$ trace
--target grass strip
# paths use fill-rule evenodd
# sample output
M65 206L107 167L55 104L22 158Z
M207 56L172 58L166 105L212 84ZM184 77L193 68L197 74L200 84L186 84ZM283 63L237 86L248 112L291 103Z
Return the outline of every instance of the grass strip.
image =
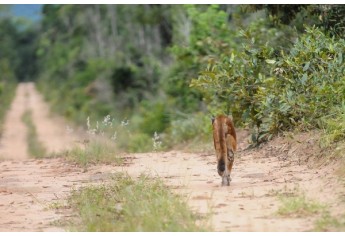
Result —
M282 204L279 208L277 213L282 216L289 217L303 217L308 216L322 212L325 208L325 206L320 204L321 203L314 202L316 201L307 200L303 193L302 195L292 196L281 196L280 199L282 203Z
M38 139L37 135L36 128L32 120L32 112L27 110L23 115L22 118L22 120L27 127L28 132L27 133L27 137L28 149L30 156L37 158L41 158L45 156L46 152L46 150L43 145Z
M118 231L125 232L146 231L153 232L202 231L209 231L206 221L206 217L202 218L191 211L188 207L186 202L183 198L172 193L159 179L155 179L143 174L137 179L133 179L126 174L118 173L113 176L111 183L107 185L87 187L73 192L68 202L69 207L77 211L79 218L69 222L72 231Z

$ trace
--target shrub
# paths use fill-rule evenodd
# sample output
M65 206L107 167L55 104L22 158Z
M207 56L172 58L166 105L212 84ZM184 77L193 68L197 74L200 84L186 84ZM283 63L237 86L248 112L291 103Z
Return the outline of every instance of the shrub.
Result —
M142 102L139 111L139 113L141 117L141 121L140 121L138 126L139 130L145 133L145 134L152 135L156 132L162 132L168 127L169 123L169 117L167 107L165 103L161 102L149 102L145 101L147 102Z
M320 119L320 127L324 129L324 133L321 138L321 145L325 147L329 146L331 143L338 142L344 140L345 140L345 104L344 102L341 106L333 107L335 108L331 109L330 114L328 114L324 116Z
M328 113L330 107L338 105L344 100L345 88L345 81L343 53L345 49L345 41L329 37L316 28L307 28L305 33L298 39L288 54L282 52L278 57L273 49L268 44L257 47L252 41L240 52L233 51L230 55L223 55L221 60L211 62L198 78L192 81L190 85L200 89L203 93L211 108L211 112L232 113L234 118L257 128L253 133L253 142L258 143L268 139L280 131L290 129L296 126L305 126L302 128L318 127L318 119Z

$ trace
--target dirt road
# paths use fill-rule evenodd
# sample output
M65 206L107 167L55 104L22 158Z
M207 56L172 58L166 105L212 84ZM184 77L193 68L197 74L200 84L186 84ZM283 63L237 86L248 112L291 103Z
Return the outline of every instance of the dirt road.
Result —
M65 192L69 192L71 184L75 182L78 176L75 176L73 180L68 180L69 175L74 172L68 172L68 168L59 172L59 166L64 166L63 161L59 159L47 160L36 160L29 158L27 142L27 128L22 121L22 117L25 111L31 111L33 122L36 128L39 141L44 145L48 153L58 152L72 147L78 139L75 135L67 133L66 127L61 118L51 116L47 105L40 94L36 90L33 83L20 83L17 88L15 97L5 119L4 128L4 132L0 141L0 184L0 227L0 231L21 231L64 230L51 227L50 222L57 218L55 212L48 210L50 202L58 197Z
M187 196L191 207L202 214L211 213L211 224L216 231L304 231L313 230L314 222L320 215L316 214L302 218L277 216L276 212L280 204L278 194L303 193L309 199L326 205L332 216L337 216L345 213L344 203L341 199L345 196L344 186L333 173L334 165L322 165L318 168L309 168L304 160L313 155L313 135L299 135L289 141L279 138L260 149L248 151L243 151L246 145L245 136L240 134L240 147L235 162L230 187L221 187L216 168L214 153L189 153L178 151L159 153L128 154L132 161L128 167L119 167L108 165L93 166L86 171L66 162L61 158L36 160L28 157L26 143L26 129L20 118L26 109L31 109L39 138L49 151L59 151L70 147L78 140L77 136L66 133L66 126L61 119L49 115L49 109L31 83L18 85L15 99L7 116L3 137L0 141L0 155L3 159L0 163L0 213L0 231L64 231L64 229L54 226L54 222L62 217L70 217L73 213L65 211L56 212L52 206L67 197L72 190L91 183L104 183L108 175L117 171L126 171L134 177L144 172L161 177L176 192Z

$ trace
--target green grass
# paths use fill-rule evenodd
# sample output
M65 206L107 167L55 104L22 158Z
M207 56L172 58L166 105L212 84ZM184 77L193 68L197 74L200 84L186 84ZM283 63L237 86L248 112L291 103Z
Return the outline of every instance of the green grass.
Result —
M331 108L331 114L325 116L320 119L320 127L322 128L323 132L320 139L320 146L325 149L327 149L326 156L328 159L332 159L339 160L338 164L338 168L336 172L339 176L344 177L345 175L345 102L341 105L336 107Z
M332 113L329 115L325 116L320 119L320 126L321 126L323 130L323 134L320 141L321 141L321 146L323 147L327 147L331 145L332 143L337 142L344 140L345 140L345 103L340 106L332 108Z
M27 111L23 114L22 119L22 120L27 127L27 136L28 150L30 155L37 158L41 158L45 156L46 154L46 150L42 143L38 140L36 129L36 128L32 120L32 116L31 111Z
M107 185L97 186L92 186L73 192L69 200L70 207L76 210L80 218L67 222L72 231L95 231L99 232L110 231L128 231L132 232L137 231L160 231L164 232L189 231L209 231L210 229L206 223L207 218L203 218L191 212L187 205L185 199L170 192L168 188L164 185L161 180L153 179L146 175L142 175L137 179L133 179L127 175L122 173L114 175L111 183Z
M66 159L74 162L80 165L85 167L94 164L102 163L107 164L115 163L116 164L122 164L124 159L118 156L118 150L115 145L115 144L108 140L102 140L92 139L82 147L75 147L67 152Z
M280 196L279 198L281 202L281 206L279 208L277 212L278 215L286 217L298 217L296 218L308 216L320 213L320 212L324 211L325 207L325 206L321 204L311 200L307 200L304 194L299 194L295 196Z
M336 218L332 216L327 212L323 214L322 214L321 218L316 221L315 223L315 227L314 231L345 231L345 215L343 215L338 218Z

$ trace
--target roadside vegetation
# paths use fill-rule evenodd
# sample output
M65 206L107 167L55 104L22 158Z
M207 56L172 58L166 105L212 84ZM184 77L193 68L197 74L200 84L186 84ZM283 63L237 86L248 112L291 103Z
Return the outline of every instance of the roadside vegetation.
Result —
M211 127L209 117L222 112L231 115L237 127L250 127L252 146L256 146L284 131L298 129L304 131L312 129L324 129L328 136L328 144L345 140L340 129L336 134L334 125L344 113L344 96L345 92L344 75L344 19L345 7L340 5L137 5L61 5L43 5L41 24L31 25L6 14L6 6L1 7L1 32L5 36L3 65L7 65L19 81L35 77L39 88L51 104L54 110L84 127L86 119L100 120L110 114L118 125L126 119L130 125L126 127L130 134L122 142L121 149L132 152L148 151L155 133L161 138L161 148L171 148L182 143L195 142L208 142Z
M314 226L310 229L313 231L343 231L345 228L345 215L341 215L336 217L330 215L328 208L327 210L327 205L325 205L309 199L306 199L305 195L301 194L300 195L290 196L280 196L281 205L278 210L277 214L283 217L294 218L300 218L312 216L316 217L316 220L314 222Z
M280 205L276 213L282 217L292 218L296 218L315 217L314 226L310 229L313 231L343 231L345 228L345 214L336 217L331 215L328 208L328 205L320 203L317 201L306 198L305 194L298 189L295 188L294 190L287 193L276 193L278 198L280 201Z
M306 199L305 195L301 194L293 196L280 196L279 198L281 202L281 205L278 210L278 215L286 217L304 217L312 215L317 214L323 211L326 207L317 202Z
M315 222L315 231L334 231L343 232L345 229L345 214L339 217L336 217L332 216L327 212L325 213L323 213L321 217Z
M146 151L154 132L162 136L162 147L170 148L177 144L194 141L207 142L210 131L210 116L219 113L231 114L237 126L251 127L251 143L255 146L270 139L280 132L295 129L305 130L321 128L321 118L331 114L334 119L342 114L342 103L344 99L344 67L343 52L345 47L341 14L345 11L343 6L309 5L280 5L276 8L266 5L233 6L229 5L165 5L153 6L139 5L105 6L93 5L88 6L46 5L43 10L42 30L37 47L38 59L43 65L39 75L39 86L56 111L83 125L88 116L97 121L110 114L118 123L126 119L130 122L128 141L121 148L130 151ZM110 31L104 30L109 26Z
M15 95L15 93L16 83L13 81L7 82L9 81L2 81L0 75L0 139L1 137L2 131L2 127L6 114L6 113L10 107L12 101Z
M68 201L68 206L63 207L70 207L76 211L78 215L78 219L71 220L68 226L72 231L103 232L108 231L135 232L139 231L144 232L173 232L210 231L211 229L208 225L207 218L199 216L193 213L188 207L185 199L172 193L159 179L155 179L147 175L142 174L138 179L134 179L123 173L117 173L112 178L111 183L101 186L93 186L87 187L74 191Z
M25 27L26 21L15 18L9 14L10 10L10 5L2 4L0 6L0 36L1 40L0 47L0 139L2 132L2 125L6 114L15 95L15 91L17 82L26 80L35 73L36 68L35 62L37 61L32 57L36 46L35 41L37 34L34 28L29 27Z
M66 152L64 156L65 156L66 160L74 162L81 166L86 167L91 165L103 163L104 164L111 164L111 163L119 165L123 163L123 158L118 154L119 152L114 143L112 143L106 140L93 140L90 142L84 143L83 146L77 146L70 150Z

